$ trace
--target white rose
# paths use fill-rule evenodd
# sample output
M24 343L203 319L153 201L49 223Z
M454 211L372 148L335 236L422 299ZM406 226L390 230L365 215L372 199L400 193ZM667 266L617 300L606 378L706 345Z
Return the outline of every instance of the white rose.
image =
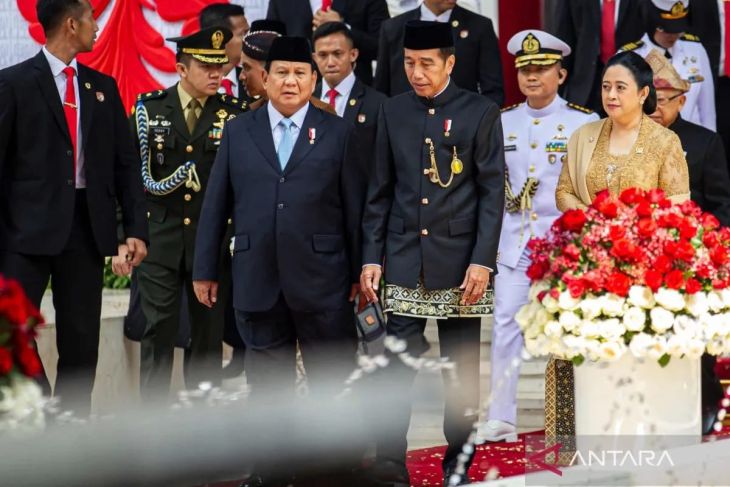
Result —
M571 311L565 311L560 314L559 321L560 324L566 332L571 332L577 328L581 324L581 320L579 316L575 312Z
M585 349L585 338L569 334L563 337L563 343L566 348L571 352L573 356L584 353Z
M590 295L583 299L580 303L580 308L582 312L583 318L587 320L591 320L597 318L601 313L601 300Z
M708 305L710 310L716 313L720 312L725 306L723 302L722 296L716 291L712 291L707 294Z
M650 312L651 323L651 327L655 332L659 333L663 333L670 329L673 325L674 319L674 314L670 311L661 307L654 307Z
M650 347L653 345L654 341L653 337L651 335L642 332L637 334L632 337L629 347L633 355L638 358L641 358L646 356Z
M548 321L552 318L551 314L545 308L541 306L540 308L536 310L535 314L533 317L533 325L541 329L543 328Z
M600 327L598 323L588 320L583 320L580 328L578 331L580 335L586 338L592 338L600 336Z
M691 295L686 296L686 310L694 316L698 317L708 312L709 306L707 294L703 292L698 292Z
M626 349L622 345L615 341L609 341L601 344L598 350L598 355L601 360L612 362L620 359Z
M600 335L605 338L609 340L614 340L619 338L625 333L626 329L617 318L611 318L613 319L603 320L599 325L600 331Z
M703 341L696 338L692 338L687 342L686 347L686 356L692 359L696 359L701 357L705 350L705 345Z
M564 346L562 342L559 338L554 338L548 341L547 348L548 353L562 358L566 358L566 351Z
M624 314L623 319L623 323L626 329L630 331L643 331L646 321L646 312L642 308L635 306L631 306Z
M585 355L593 360L599 359L599 351L601 346L601 342L595 339L586 339L584 343L585 345Z
M535 357L539 356L537 338L531 338L525 337L524 344L525 348L530 355Z
M629 290L628 302L636 306L646 309L650 309L654 307L655 303L654 294L649 287L633 285Z
M730 289L726 288L724 289L723 289L719 292L725 308L730 308Z
M604 314L610 317L614 317L619 316L623 313L623 308L625 303L625 299L619 296L612 293L609 293L602 297L601 302L601 306Z
M545 335L549 337L558 338L562 336L562 327L559 322L554 320L550 320L545 326Z
M535 315L537 309L534 302L530 302L527 304L523 305L515 315L515 320L520 326L523 330L529 327Z
M682 336L676 335L672 335L667 341L667 353L674 357L680 357L686 353L686 340Z
M697 336L701 336L701 331L698 321L693 317L686 315L677 315L674 320L673 329L675 334L684 336L687 339Z
M577 309L579 305L581 300L578 298L573 298L568 291L563 291L559 296L558 300L558 304L561 309L565 310L569 310L571 311Z
M559 306L558 301L548 294L543 298L542 305L546 308L547 312L552 314L559 311Z
M720 339L724 337L726 327L724 323L724 316L719 314L717 315L706 314L701 319L701 326L703 326L705 336L708 340L715 339Z
M543 291L549 291L550 287L548 282L544 280L541 280L531 286L529 290L528 297L528 301L536 301L539 294Z
M667 345L665 337L661 336L653 336L651 345L648 347L647 352L648 356L654 360L658 360L667 353Z
M706 348L708 354L717 356L723 354L725 351L724 340L712 340L707 343Z
M679 291L671 289L660 288L655 295L655 298L658 304L671 311L681 311L685 306L685 299Z

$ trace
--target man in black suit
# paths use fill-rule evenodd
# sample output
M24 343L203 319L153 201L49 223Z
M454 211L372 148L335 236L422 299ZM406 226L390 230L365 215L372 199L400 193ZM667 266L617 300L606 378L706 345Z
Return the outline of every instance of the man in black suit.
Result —
M713 214L724 227L730 225L730 182L723 143L718 134L706 128L682 119L680 112L686 100L685 94L690 88L690 83L682 79L669 61L657 51L652 51L646 58L654 72L654 82L657 93L657 110L650 116L653 120L675 132L679 137L685 153L689 170L691 198L705 211ZM711 433L719 406L719 402L724 396L722 387L714 371L717 358L705 353L702 358L702 384L703 434Z
M367 168L371 163L374 153L378 110L387 97L359 80L353 71L360 52L355 48L351 32L343 22L330 22L321 25L315 30L313 37L314 59L323 78L315 89L314 96L320 98L334 109L338 115L354 126L358 134L357 142L361 148L354 153L363 156Z
M285 22L288 35L309 38L314 30L322 24L329 22L345 22L351 30L355 46L360 51L359 61L355 68L355 73L360 80L369 85L373 82L372 63L378 54L378 35L382 23L389 18L386 0L270 0L266 19L277 20Z
M427 317L437 319L441 355L456 363L459 382L447 380L444 432L448 445L442 464L446 480L454 473L461 448L471 432L479 402L480 317L492 312L492 292L487 290L496 259L504 202L505 161L499 108L487 98L459 87L448 76L459 62L454 56L452 27L444 23L413 20L406 23L403 43L406 74L414 90L384 101L379 116L375 158L363 220L363 264L361 286L370 301L376 301L383 265L386 286L384 310L388 313L387 333L405 341L409 355L419 356L430 347L424 335ZM410 485L405 460L410 412L409 390L416 373L394 357L383 378L390 388L383 393L382 419L380 424L383 434L377 441L377 462L374 476L385 485Z
M55 392L81 415L88 414L98 352L104 256L117 254L116 207L118 199L121 207L127 257L134 267L146 256L147 227L141 177L122 103L114 79L78 63L76 54L91 51L98 29L88 0L39 0L36 12L48 41L35 57L0 71L0 182L0 273L18 279L34 304L39 306L50 277L52 283L59 359Z
M407 22L413 20L421 20L447 22L451 25L454 38L457 62L450 77L458 87L479 93L486 96L500 107L504 101L504 96L501 63L498 43L492 22L489 18L479 15L459 6L455 0L426 0L417 8L406 12L383 23L381 31L374 88L389 96L394 96L411 90L404 68L403 43L404 28Z
M206 29L216 26L227 27L233 34L231 39L226 46L226 54L228 61L223 68L223 75L219 92L235 98L251 101L246 96L245 88L239 82L243 38L250 28L243 8L239 5L224 3L214 3L202 9L199 15L200 29Z
M557 0L554 7L555 17L550 29L552 33L572 47L573 55L567 59L566 68L570 75L563 87L561 95L569 101L602 113L600 86L600 79L605 63L621 46L641 38L646 29L645 20L648 0ZM602 35L603 32L613 32L613 35Z

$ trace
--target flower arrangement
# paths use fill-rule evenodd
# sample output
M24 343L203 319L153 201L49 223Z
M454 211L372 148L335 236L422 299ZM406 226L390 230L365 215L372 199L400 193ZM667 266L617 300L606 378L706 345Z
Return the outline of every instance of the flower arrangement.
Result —
M528 303L515 316L523 331L527 352L537 356L552 354L580 365L585 359L615 361L628 352L639 358L648 357L665 366L672 357L700 357L705 351L717 356L730 350L730 228L721 228L717 219L709 213L703 213L692 200L674 205L659 189L646 191L633 188L624 190L618 198L601 191L586 210L569 210L556 220L544 238L534 238L527 244L531 252L531 264L527 271L531 284Z
M44 322L39 312L30 302L17 281L7 279L0 275L0 432L21 428L30 429L42 427L44 423L43 400L41 390L33 379L43 371L33 341L36 335L36 327Z

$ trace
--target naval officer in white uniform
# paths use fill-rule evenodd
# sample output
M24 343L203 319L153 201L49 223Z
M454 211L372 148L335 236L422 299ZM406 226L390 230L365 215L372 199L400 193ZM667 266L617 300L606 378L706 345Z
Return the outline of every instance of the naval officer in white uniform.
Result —
M686 94L686 101L681 113L682 118L716 132L716 110L713 75L707 53L697 36L685 33L689 27L688 18L691 5L689 0L651 0L648 17L650 29L641 39L623 46L620 51L631 50L645 58L652 49L657 49L669 59L681 78L689 81L691 88Z
M598 119L597 115L590 110L569 103L558 95L558 88L566 80L567 72L562 66L562 59L571 53L570 47L555 36L539 30L526 30L513 35L508 44L508 51L515 56L520 91L526 96L526 101L503 110L501 117L503 126L505 159L508 172L505 185L505 204L497 264L498 272L495 278L495 304L491 359L491 389L494 400L490 406L488 421L479 433L487 441L516 441L516 391L519 371L511 366L514 361L520 359L523 341L520 329L514 318L520 307L527 303L530 282L525 272L529 264L527 243L532 236L543 236L561 213L555 205L555 191L562 164L566 157L567 143L572 132L582 125Z

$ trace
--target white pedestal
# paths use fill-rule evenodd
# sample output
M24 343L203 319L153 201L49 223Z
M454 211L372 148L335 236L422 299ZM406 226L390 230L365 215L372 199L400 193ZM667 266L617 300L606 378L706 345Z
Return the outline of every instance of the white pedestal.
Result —
M604 446L615 438L617 442L626 443L646 442L653 444L663 441L671 441L675 446L679 438L685 444L699 442L701 437L701 359L673 358L665 368L652 359L639 360L627 352L618 362L587 362L574 368L575 388L575 413L577 445L581 450L590 444L600 443ZM640 442L637 437L645 437Z

